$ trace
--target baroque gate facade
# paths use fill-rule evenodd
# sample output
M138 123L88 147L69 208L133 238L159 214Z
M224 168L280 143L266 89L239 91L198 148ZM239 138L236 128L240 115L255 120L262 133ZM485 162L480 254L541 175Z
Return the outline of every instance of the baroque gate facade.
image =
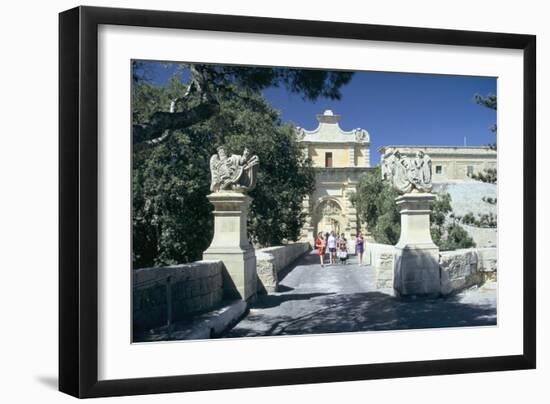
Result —
M298 140L303 143L306 154L312 160L315 171L315 190L313 194L305 198L303 206L304 211L307 215L307 220L302 231L302 240L313 243L317 233L334 231L339 234L344 233L352 249L358 231L367 232L365 226L358 220L357 213L351 202L351 197L356 190L356 186L361 175L371 170L370 161L370 135L366 130L359 128L348 131L342 130L339 125L340 115L335 115L332 111L328 110L316 117L320 125L314 130L310 131L301 128L296 129Z

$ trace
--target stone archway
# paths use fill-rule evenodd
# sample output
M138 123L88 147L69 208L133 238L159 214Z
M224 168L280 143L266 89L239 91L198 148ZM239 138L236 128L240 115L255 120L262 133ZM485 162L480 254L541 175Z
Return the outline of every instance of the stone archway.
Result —
M348 221L339 202L334 199L321 199L318 203L313 212L313 217L314 237L320 231L324 233L333 231L337 234L344 233L347 229L348 225Z

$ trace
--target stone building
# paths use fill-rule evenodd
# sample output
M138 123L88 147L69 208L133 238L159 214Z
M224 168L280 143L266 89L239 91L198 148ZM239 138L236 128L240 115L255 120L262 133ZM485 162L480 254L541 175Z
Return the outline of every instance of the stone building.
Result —
M303 229L302 240L313 242L315 235L320 231L325 232L333 230L339 234L345 233L347 239L352 241L359 230L365 230L358 221L356 211L351 202L350 197L356 190L356 186L360 175L372 169L370 165L370 136L366 130L359 128L349 131L345 131L338 125L342 116L334 114L331 110L326 110L323 114L317 115L318 127L312 131L297 127L298 140L304 144L306 154L311 158L315 170L316 182L316 189L312 195L304 200L304 209L309 216Z
M318 127L312 130L296 127L297 138L304 146L306 155L311 158L315 171L316 188L313 194L304 200L304 210L307 214L307 219L302 232L301 240L313 242L318 231L326 232L333 230L339 234L344 233L352 248L357 231L361 231L368 236L368 229L358 220L357 213L351 202L351 195L355 192L359 178L362 174L373 170L370 163L370 135L366 130L359 128L344 132L339 123L342 117L327 109L323 114L317 115ZM486 146L410 146L388 145L380 148L381 158L389 149L396 150L406 156L414 156L419 150L431 156L433 183L459 183L486 169L497 168L497 152Z
M432 166L433 182L451 182L465 180L471 178L473 174L477 174L487 169L497 169L497 151L485 146L407 146L387 145L379 149L383 159L384 154L389 150L397 151L406 156L413 156L418 151L422 151L430 156L432 160Z

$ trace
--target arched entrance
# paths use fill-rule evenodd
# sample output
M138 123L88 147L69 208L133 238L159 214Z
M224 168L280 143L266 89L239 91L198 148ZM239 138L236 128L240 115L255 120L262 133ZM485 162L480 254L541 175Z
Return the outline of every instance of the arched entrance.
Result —
M348 226L348 222L339 203L333 199L324 199L319 202L314 210L313 220L314 234L315 236L319 231L324 233L334 231L337 235L346 232Z

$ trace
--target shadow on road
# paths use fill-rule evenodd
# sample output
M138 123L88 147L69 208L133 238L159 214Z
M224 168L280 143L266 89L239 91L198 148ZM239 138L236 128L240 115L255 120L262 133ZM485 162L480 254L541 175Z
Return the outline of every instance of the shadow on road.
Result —
M281 293L284 292L289 292L295 290L293 289L295 288L280 284L277 287L277 292Z
M496 309L489 305L473 305L462 303L456 298L407 301L379 292L369 292L344 295L338 294L316 299L314 306L297 316L289 316L282 313L275 315L266 310L251 314L224 337L314 334L362 331L415 329L496 325ZM288 295L295 299L298 295ZM282 295L273 298L286 298Z
M300 294L298 293L294 294L287 293L279 295L264 295L259 297L257 301L253 304L251 308L256 308L261 309L272 308L280 305L285 302L292 301L309 300L316 297L333 295L335 293L304 293Z

